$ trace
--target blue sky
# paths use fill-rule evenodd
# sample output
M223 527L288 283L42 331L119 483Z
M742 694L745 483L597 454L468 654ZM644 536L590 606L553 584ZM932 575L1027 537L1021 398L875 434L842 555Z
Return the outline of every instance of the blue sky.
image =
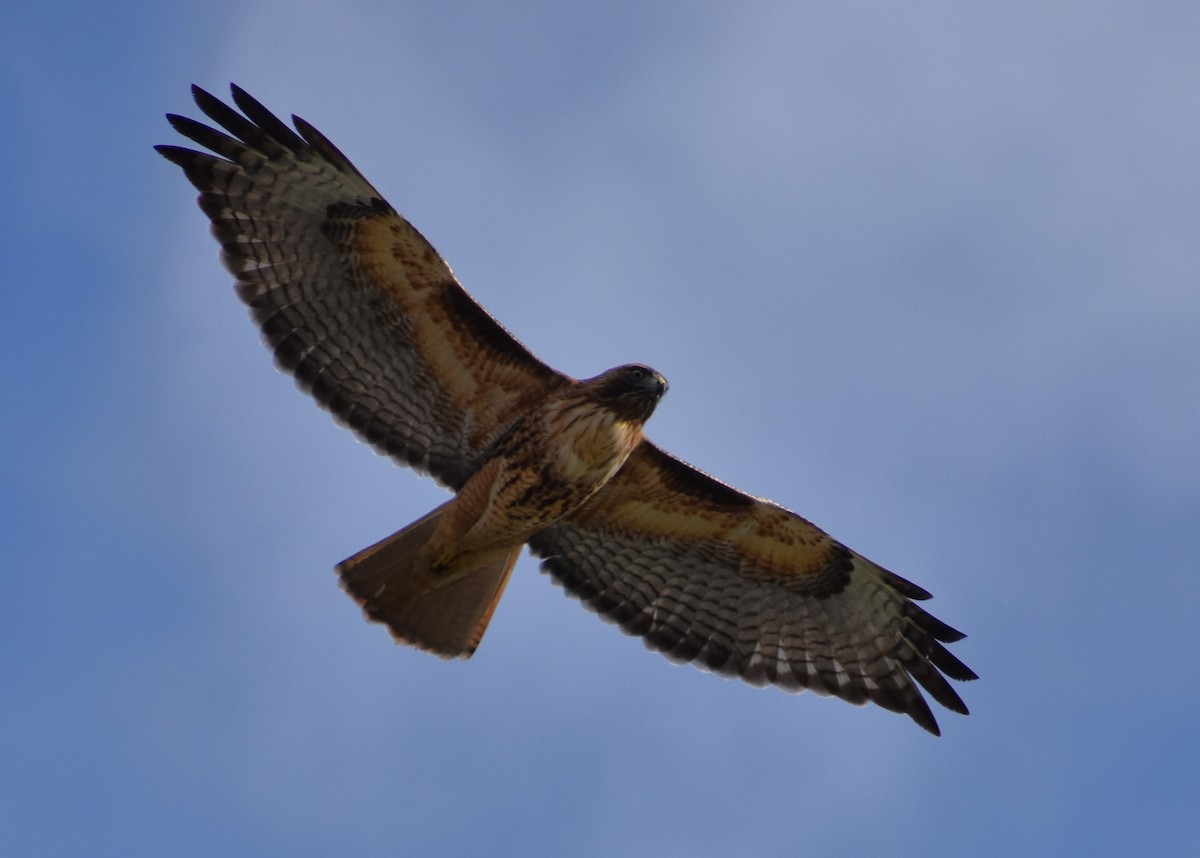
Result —
M0 30L0 150L5 154L2 538L10 563L0 582L0 852L17 855L867 854L916 855L1184 854L1197 841L1196 606L1200 599L1200 157L1200 7L1186 3L629 4L217 3L189 12L142 4L22 6ZM273 367L220 267L190 185L149 146L175 141L161 114L191 111L190 82L221 93L233 79L283 116L295 111L320 127L443 252L469 290L543 359L577 376L636 359L660 368L673 384L649 433L663 446L740 487L790 506L863 553L934 592L933 613L970 634L954 651L983 677L961 689L973 715L939 713L941 740L886 711L743 686L667 662L572 603L524 557L477 657L455 664L392 645L337 589L331 565L428 510L445 496L429 481L394 467L337 427Z

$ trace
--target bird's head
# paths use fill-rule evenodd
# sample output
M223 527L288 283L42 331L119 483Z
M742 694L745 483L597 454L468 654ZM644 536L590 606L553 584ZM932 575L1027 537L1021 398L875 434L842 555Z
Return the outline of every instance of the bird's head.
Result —
M614 368L584 383L599 402L623 419L644 422L651 416L658 402L668 389L668 383L663 376L652 368L639 364L629 364Z

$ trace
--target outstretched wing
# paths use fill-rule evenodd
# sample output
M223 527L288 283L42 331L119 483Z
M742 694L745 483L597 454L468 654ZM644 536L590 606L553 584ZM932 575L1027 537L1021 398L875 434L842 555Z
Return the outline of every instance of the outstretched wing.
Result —
M570 380L539 361L463 290L446 263L410 223L398 214L323 134L296 116L293 130L235 85L231 95L244 116L198 87L192 87L197 106L225 132L181 116L167 115L175 130L215 154L173 146L155 148L182 169L200 193L198 201L223 249L222 259L280 364L321 404L375 448L458 489L475 470L489 447L521 413Z
M544 559L543 568L589 607L673 660L687 662L758 685L774 684L790 691L808 689L859 704L869 701L908 715L930 732L940 732L917 683L946 708L965 714L968 709L946 679L971 680L976 675L942 645L964 637L913 603L930 597L926 591L849 550L804 519L772 503L744 494L644 442L612 481L569 518L535 536L530 547Z

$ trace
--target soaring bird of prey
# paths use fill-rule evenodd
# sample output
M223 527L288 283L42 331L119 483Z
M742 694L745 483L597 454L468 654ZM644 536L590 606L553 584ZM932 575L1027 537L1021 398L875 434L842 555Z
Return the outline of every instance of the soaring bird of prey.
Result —
M818 692L907 714L929 732L940 731L920 688L948 710L969 711L947 679L970 680L976 675L944 646L964 636L914 603L930 593L851 550L808 521L771 501L746 494L663 452L642 431L668 386L661 373L641 364L623 365L581 381L538 360L464 290L445 261L325 136L297 116L291 128L237 86L231 88L234 108L194 86L195 104L221 129L168 113L173 129L210 152L167 145L155 147L194 184L235 285L279 363L322 406L378 451L429 475L455 492L452 498L420 519L336 566L343 588L398 641L447 657L469 657L478 646L521 550L526 544L567 592L667 657L757 685Z

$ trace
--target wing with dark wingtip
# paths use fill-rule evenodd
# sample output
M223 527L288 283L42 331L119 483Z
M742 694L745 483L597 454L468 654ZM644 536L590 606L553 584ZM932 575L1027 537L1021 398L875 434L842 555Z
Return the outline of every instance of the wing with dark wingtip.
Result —
M615 477L576 513L530 540L533 551L544 558L543 568L590 608L669 657L758 685L772 684L793 692L808 689L859 704L871 701L890 710L906 713L931 733L940 732L918 685L949 710L966 714L968 709L946 679L971 680L976 675L943 646L964 636L913 603L930 597L927 592L846 548L811 523L770 502L740 492L644 442Z
M197 105L220 129L181 116L167 115L176 131L214 154L164 144L155 149L182 169L200 193L198 201L222 247L222 259L280 364L324 407L380 451L426 472L453 488L460 487L498 436L533 404L570 380L539 361L463 290L446 263L412 225L398 214L335 146L304 120L294 117L295 131L235 85L231 93L240 113L198 87L192 87Z

